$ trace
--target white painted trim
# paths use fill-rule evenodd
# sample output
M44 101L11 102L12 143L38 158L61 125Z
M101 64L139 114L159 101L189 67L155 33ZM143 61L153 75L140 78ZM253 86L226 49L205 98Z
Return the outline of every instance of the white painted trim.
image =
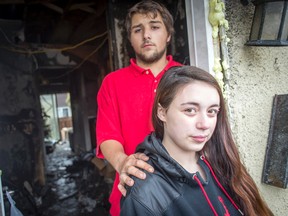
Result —
M201 1L197 0L185 0L186 13L187 19L187 23L188 41L189 47L190 65L196 66L213 73L214 56L213 47L212 32L212 28L210 24L208 19L209 11L209 0L205 0Z

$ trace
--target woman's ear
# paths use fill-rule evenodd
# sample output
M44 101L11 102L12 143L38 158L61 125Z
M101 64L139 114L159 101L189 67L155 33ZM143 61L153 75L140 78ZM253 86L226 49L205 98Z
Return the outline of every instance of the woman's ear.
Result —
M166 109L165 109L161 106L162 105L158 103L157 111L157 115L159 119L163 122L166 122Z

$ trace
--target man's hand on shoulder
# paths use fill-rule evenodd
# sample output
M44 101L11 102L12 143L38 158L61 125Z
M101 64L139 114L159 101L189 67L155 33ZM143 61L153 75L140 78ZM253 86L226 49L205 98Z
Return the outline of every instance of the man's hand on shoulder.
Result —
M125 184L129 186L133 186L134 182L132 178L129 177L129 175L132 175L140 179L144 179L146 178L146 174L142 171L139 169L143 169L149 172L154 172L154 168L146 162L150 158L143 153L137 153L126 157L123 161L121 166L119 168L119 173L120 183L118 184L118 188L120 192L121 192L123 196L126 196L126 193Z

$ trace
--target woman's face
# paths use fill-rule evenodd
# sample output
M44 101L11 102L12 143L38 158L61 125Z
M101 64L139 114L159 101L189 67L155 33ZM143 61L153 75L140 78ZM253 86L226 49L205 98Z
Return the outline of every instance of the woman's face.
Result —
M211 137L216 126L218 113L220 108L220 98L216 89L204 82L198 81L194 81L179 89L168 109L163 109L160 105L158 108L158 117L163 121L164 127L163 145L164 145L172 157L177 155L190 154L200 151Z

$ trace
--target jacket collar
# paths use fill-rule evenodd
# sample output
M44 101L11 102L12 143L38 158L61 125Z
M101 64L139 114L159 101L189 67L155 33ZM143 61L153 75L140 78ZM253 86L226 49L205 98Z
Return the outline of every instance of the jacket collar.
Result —
M156 137L155 133L154 132L145 138L144 142L137 146L136 152L142 152L146 154L152 161L157 161L152 165L155 166L159 166L160 169L164 171L170 176L177 179L177 180L181 182L185 182L192 185L197 185L197 183L193 180L193 176L195 173L190 173L186 170L175 160L170 156L168 152L163 145L160 139ZM197 172L196 174L200 180L202 184L207 184L208 181L209 183L210 178L209 169L201 159L199 159L198 162L199 164L203 169L207 177L207 181L205 182Z

